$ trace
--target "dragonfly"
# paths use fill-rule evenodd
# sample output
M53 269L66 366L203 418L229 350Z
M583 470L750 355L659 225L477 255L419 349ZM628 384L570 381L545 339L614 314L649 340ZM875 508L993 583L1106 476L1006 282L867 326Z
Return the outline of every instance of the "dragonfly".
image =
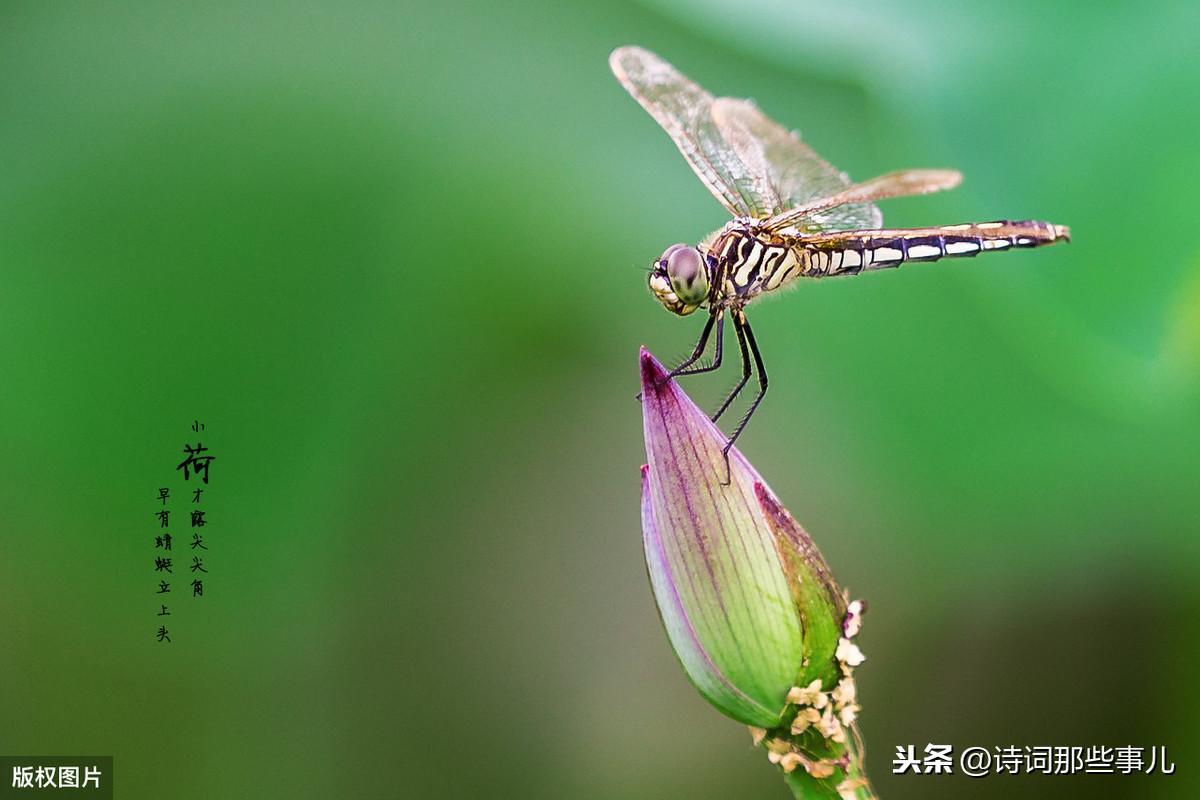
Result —
M716 423L756 373L759 391L723 447L725 459L765 396L769 380L744 308L757 298L805 280L837 277L952 257L973 257L983 252L1036 247L1070 240L1069 227L1046 222L1005 220L918 228L885 228L875 201L952 189L962 181L959 171L948 169L914 169L891 172L858 184L820 157L794 133L765 115L751 100L713 96L654 53L633 45L613 50L609 64L620 83L668 134L699 179L733 218L694 247L685 243L671 245L653 262L648 277L649 290L667 310L684 317L704 307L709 315L693 352L669 373L670 378L714 371L721 366L725 318L731 318L740 351L743 374L711 419ZM701 362L715 329L715 349L711 363Z

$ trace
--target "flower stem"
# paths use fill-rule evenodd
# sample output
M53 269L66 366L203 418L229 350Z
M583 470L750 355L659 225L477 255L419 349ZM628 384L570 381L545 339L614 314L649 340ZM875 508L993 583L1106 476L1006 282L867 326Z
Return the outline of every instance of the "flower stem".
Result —
M856 725L851 728L852 733L845 747L845 753L848 757L847 765L844 770L839 769L833 776L819 779L812 776L802 768L784 774L785 782L796 800L879 800L867 778L863 762L863 744Z

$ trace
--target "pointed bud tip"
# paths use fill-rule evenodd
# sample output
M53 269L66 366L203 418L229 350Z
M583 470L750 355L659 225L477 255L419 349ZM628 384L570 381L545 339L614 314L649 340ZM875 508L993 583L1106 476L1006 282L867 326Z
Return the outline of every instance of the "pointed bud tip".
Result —
M657 390L667 381L669 374L662 365L646 348L642 347L639 355L640 359L642 387L644 395L652 389Z

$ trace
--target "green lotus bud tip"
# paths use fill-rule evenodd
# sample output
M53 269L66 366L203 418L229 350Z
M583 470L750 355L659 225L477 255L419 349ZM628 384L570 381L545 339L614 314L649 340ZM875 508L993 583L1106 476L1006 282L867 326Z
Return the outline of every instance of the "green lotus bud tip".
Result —
M823 679L832 687L839 676L835 656L846 616L846 603L814 543L772 493L760 475L736 448L729 452L729 484L723 485L725 436L685 394L651 355L642 351L643 416L647 463L643 471L642 515L645 553L650 579L669 638L686 671L701 693L724 713L746 724L769 728L780 724L790 688Z
M865 658L854 642L866 605L848 601L811 538L774 495L760 475L736 448L729 451L728 484L723 450L727 438L670 378L661 364L643 349L641 355L643 421L647 463L642 468L642 527L647 570L664 627L687 676L706 699L726 715L750 726L756 742L792 781L827 779L848 797L870 797L853 744L859 707L852 672Z

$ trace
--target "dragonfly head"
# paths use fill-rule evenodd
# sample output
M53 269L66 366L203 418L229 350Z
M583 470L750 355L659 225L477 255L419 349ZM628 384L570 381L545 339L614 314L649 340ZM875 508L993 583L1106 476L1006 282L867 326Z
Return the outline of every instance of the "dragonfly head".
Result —
M708 264L706 258L697 248L681 243L670 246L653 265L648 281L650 290L667 309L682 317L693 312L708 298L710 284Z

